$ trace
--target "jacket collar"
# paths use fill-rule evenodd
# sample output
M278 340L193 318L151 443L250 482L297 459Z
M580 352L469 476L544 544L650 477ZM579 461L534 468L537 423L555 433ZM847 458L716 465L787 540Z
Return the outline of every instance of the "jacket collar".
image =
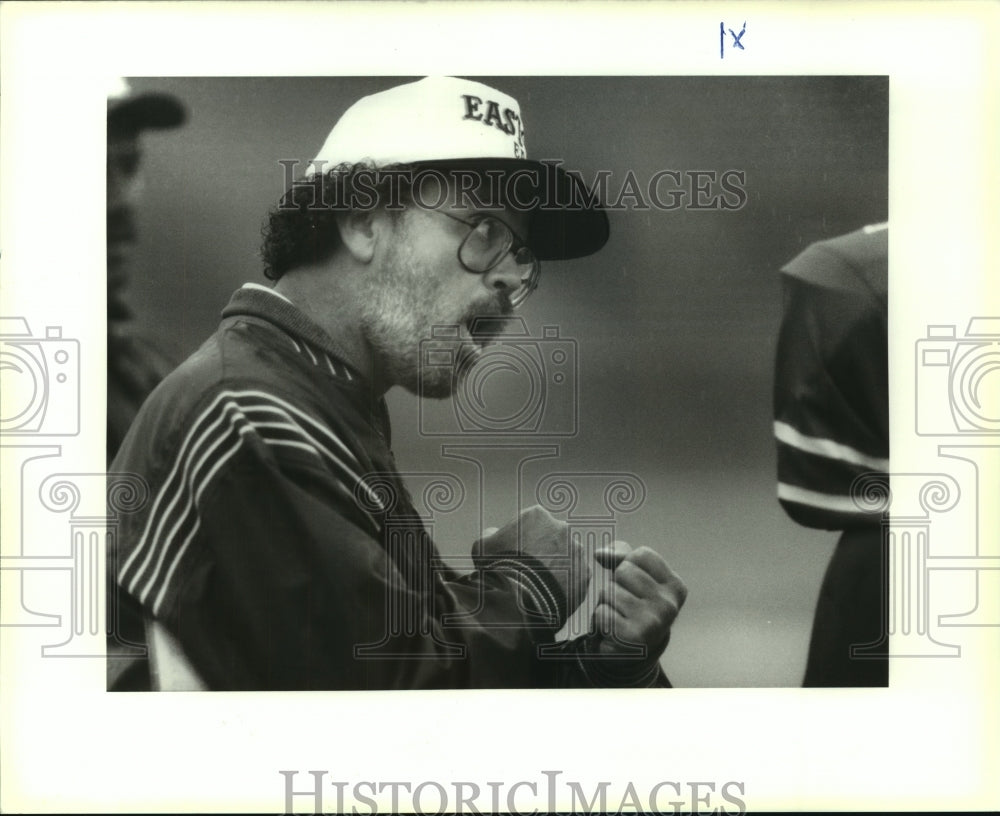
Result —
M281 331L287 338L289 343L304 359L329 374L347 383L372 406L376 424L387 440L390 434L387 409L383 394L374 392L369 371L367 376L362 362L353 360L339 343L284 296L259 284L249 283L236 291L222 312L222 317L251 316L265 321Z

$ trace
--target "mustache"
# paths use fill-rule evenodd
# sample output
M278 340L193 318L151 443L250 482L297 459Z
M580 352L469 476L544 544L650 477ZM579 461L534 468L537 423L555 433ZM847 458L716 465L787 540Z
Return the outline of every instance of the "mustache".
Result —
M476 341L481 343L496 339L504 334L506 327L513 312L509 299L505 295L501 295L495 300L491 300L477 308L471 309L462 322L467 325L469 332Z
M491 299L469 309L467 313L463 318L463 322L470 323L477 320L492 321L503 323L513 314L513 307L508 296L504 293L499 293L495 299Z

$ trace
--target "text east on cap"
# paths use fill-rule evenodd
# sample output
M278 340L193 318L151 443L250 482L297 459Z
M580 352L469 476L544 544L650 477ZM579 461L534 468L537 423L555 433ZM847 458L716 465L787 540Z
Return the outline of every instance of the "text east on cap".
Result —
M521 200L536 200L544 205L532 210L529 243L540 260L557 260L581 257L594 253L606 243L609 233L608 219L599 201L589 199L580 179L565 172L561 166L528 160L524 138L525 130L518 102L511 96L478 82L450 77L429 77L360 98L341 116L305 173L309 176L342 164L366 163L379 167L402 164L440 168L457 167L529 170L534 197L520 196Z

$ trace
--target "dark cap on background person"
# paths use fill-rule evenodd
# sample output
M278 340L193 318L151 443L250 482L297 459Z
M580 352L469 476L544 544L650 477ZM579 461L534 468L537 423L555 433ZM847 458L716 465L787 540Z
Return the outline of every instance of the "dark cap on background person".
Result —
M186 110L180 101L172 95L160 92L147 92L137 93L124 78L115 78L107 94L107 121L109 129L118 131L135 133L147 129L167 129L177 127L186 121Z

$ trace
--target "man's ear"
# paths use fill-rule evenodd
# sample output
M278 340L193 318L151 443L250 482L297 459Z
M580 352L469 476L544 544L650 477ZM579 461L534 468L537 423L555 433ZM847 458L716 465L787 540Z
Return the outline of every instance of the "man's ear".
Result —
M343 245L356 260L362 263L369 263L374 256L379 231L376 222L377 211L373 209L350 211L338 214L337 223Z

